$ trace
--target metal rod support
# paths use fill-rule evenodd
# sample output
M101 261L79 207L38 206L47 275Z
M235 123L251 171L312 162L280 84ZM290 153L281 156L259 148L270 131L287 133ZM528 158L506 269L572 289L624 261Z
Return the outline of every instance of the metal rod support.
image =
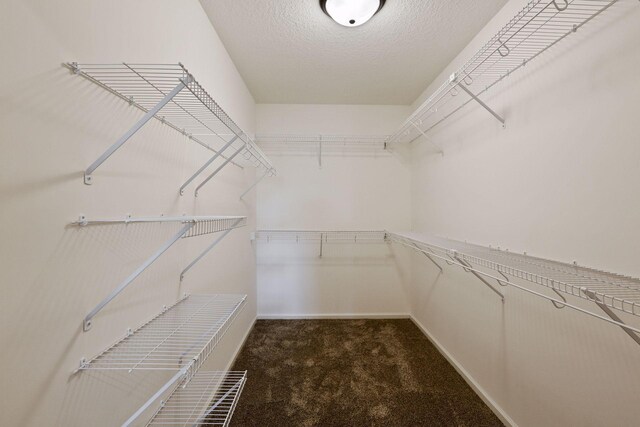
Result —
M235 221L234 224L221 235L210 245L195 259L181 272L180 276L180 280L183 280L185 274L211 250L221 241L234 229L238 226L239 223L243 221L244 217Z
M136 420L141 415L159 398L173 385L180 379L186 375L188 367L184 367L179 371L164 385L144 404L128 419L122 424L122 427L128 427L132 425ZM162 408L160 407L158 411Z
M202 182L195 190L195 196L197 197L199 190L210 180L218 173L241 152L245 149L245 146L242 146L236 151L221 165Z
M91 329L92 323L92 318L96 315L109 303L128 286L145 270L154 262L177 241L185 235L196 223L188 223L183 226L178 233L165 242L158 250L130 275L110 294L104 299L92 310L86 315L83 321L83 329L85 332Z
M197 171L180 187L180 195L184 195L183 194L185 187L189 185L194 179L212 163L219 157L220 157L225 150L229 147L237 140L238 136L235 136L228 142Z
M90 185L92 182L91 174L117 150L124 144L153 117L170 101L184 88L194 79L189 75L185 79L181 79L179 84L166 95L156 106L151 109L130 129L108 149L95 161L87 168L84 174L84 180L85 184Z
M490 113L499 121L503 124L503 128L505 124L505 120L486 104L473 93L468 89L465 86L462 82L458 82L458 87L462 88L463 90L477 102Z
M437 149L439 154L444 154L443 150L429 138L423 130L412 121L410 121L411 125L415 127L418 131L425 139L428 142Z
M477 278L494 292L498 295L499 295L503 302L504 302L504 295L497 289L481 276L473 269L469 263L461 259L456 255L455 258L459 263L467 267L468 269L467 271L474 275Z
M262 176L255 181L251 186L244 191L240 197L240 200L242 200L244 196L248 193L255 187L268 175L271 170L269 169L267 169Z
M601 308L604 313L616 322L623 323L622 319L601 301L594 292L586 290L585 289L584 293L595 302L596 305ZM637 344L640 344L640 336L630 330L626 328L622 328L624 332L628 334Z

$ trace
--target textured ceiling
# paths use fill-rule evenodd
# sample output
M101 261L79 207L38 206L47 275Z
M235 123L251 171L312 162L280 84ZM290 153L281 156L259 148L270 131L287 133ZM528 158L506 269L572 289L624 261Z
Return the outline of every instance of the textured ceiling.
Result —
M385 7L367 23L357 28L346 28L335 23L321 11L318 0L201 0L202 5L253 95L257 103L344 104L411 104L439 73L508 0L387 0Z

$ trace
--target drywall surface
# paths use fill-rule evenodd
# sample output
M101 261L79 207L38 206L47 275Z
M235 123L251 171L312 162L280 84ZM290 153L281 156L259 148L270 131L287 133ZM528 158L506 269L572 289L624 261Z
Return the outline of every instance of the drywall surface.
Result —
M255 104L198 1L68 1L4 0L0 20L0 50L3 54L0 84L0 225L2 240L0 247L2 297L0 301L1 382L0 426L120 426L167 378L165 374L83 373L72 375L82 357L92 357L125 335L126 328L141 325L185 293L248 293L248 304L213 354L207 367L225 368L256 316L255 269L249 234L255 224L255 199L239 202L238 196L254 177L254 169L229 166L194 199L191 186L181 198L177 189L212 153L154 119L95 172L93 186L84 186L81 172L144 114L105 90L62 67L62 62L111 63L125 61L140 63L183 63L241 127L251 134L254 130ZM179 225L145 224L92 226L81 228L68 225L83 213L88 219L124 218L127 213L137 216L176 215L250 215L250 226L234 231L180 282L179 272L213 240L214 234L179 241L95 318L92 331L82 332L82 318L163 243L178 231Z
M640 277L638 260L640 236L638 185L640 181L640 157L638 107L640 88L636 73L640 63L640 2L617 1L611 9L491 90L483 99L506 118L506 130L478 105L469 106L429 133L432 140L444 148L444 156L431 153L428 144L417 143L412 153L412 218L414 230L545 257ZM475 277L442 263L446 270L442 275L423 258L415 255L411 297L413 314L512 421L521 426L591 426L636 424L640 413L636 398L640 392L640 347L619 328L566 308L558 310L551 303L512 288L506 290L505 304ZM510 2L442 74L430 88L431 92L527 3L520 0ZM571 302L598 313L596 305L570 298ZM637 327L640 321L623 317Z
M279 172L278 176L258 185L258 229L329 230L383 230L387 228L408 227L410 223L409 198L410 175L408 165L402 163L399 158L382 153L365 156L323 155L321 168L316 154L312 152L307 155L287 156L270 155ZM323 247L323 257L319 258L319 242L308 243L256 242L258 269L258 315L271 317L306 316L354 316L409 313L404 293L402 278L387 244L328 244ZM257 105L257 134L352 135L378 135L390 133L408 115L409 109L403 106L274 105Z

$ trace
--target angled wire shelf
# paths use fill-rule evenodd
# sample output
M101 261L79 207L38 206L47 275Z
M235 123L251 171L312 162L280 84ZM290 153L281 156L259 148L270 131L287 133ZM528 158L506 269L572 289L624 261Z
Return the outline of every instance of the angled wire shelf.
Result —
M228 427L237 403L246 381L246 371L199 371L187 382L178 385L146 426L173 426L177 427L190 426L213 426Z
M180 239L222 232L203 252L184 268L180 275L181 281L188 271L192 268L210 251L233 230L247 225L247 217L243 216L191 216L169 217L141 217L137 218L127 217L123 219L110 219L88 220L85 216L80 216L79 220L70 225L84 227L98 225L121 224L152 223L177 223L182 225L179 231L165 242L156 252L147 259L133 272L126 278L106 297L86 315L83 321L83 329L86 333L92 326L92 319L107 305L130 285L135 279L158 259L165 252Z
M255 167L262 167L270 175L275 175L275 170L267 157L255 143L224 111L195 79L182 64L133 64L129 63L113 64L81 64L74 62L64 64L75 73L82 76L95 83L145 112L145 116L139 121L85 171L85 184L91 184L93 172L103 163L147 122L154 117L215 153L207 166L220 157L225 161L201 185L203 185L240 154ZM211 145L223 143L222 148L215 150Z
M224 335L235 318L244 306L247 295L221 294L213 295L194 295L186 296L105 350L97 356L81 364L79 370L158 370L183 371L189 377L195 373L210 354Z
M388 136L360 135L320 135L298 134L263 134L261 135L256 135L256 141L266 152L285 155L319 154L348 156L352 155L385 154L385 143Z
M412 142L445 120L472 101L476 101L504 125L505 119L478 98L501 81L576 31L617 2L619 0L532 0L445 82L410 116L388 140L388 146Z
M581 266L501 250L417 233L397 233L387 232L388 240L408 247L424 254L442 270L442 267L435 262L434 258L456 265L479 276L496 280L501 286L512 286L552 301L557 308L569 307L620 326L635 340L640 344L640 337L633 332L640 333L638 329L627 325L617 316L616 311L640 317L640 279L629 277ZM569 295L590 301L600 307L607 317L574 306L568 303L564 295ZM536 291L532 291L510 282L509 277L519 279L548 288L556 294L559 299L549 297ZM496 272L500 277L496 277L476 269L480 267ZM481 279L486 285L491 286L485 279Z

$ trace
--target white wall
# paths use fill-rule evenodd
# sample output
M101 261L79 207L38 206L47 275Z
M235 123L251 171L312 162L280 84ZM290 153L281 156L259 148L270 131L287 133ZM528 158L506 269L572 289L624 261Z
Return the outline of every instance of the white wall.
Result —
M360 230L407 229L410 223L409 199L410 177L409 168L396 157L386 155L370 156L324 155L321 169L316 155L312 153L307 156L270 156L279 171L279 176L258 185L258 229ZM257 243L258 265L258 315L274 317L301 316L341 316L379 314L408 314L408 309L400 275L387 245L326 245L323 258L318 258L318 244ZM401 106L297 105L257 105L257 134L352 135L383 135L392 132L409 113L409 108Z
M158 121L152 121L94 173L94 185L84 186L81 172L143 115L140 111L61 66L66 61L110 63L123 61L162 63L183 62L222 107L250 134L255 128L255 103L198 2L193 0L79 1L3 0L0 18L0 50L3 55L0 83L0 215L1 243L0 354L2 394L0 401L0 425L15 426L57 425L72 426L115 425L127 419L167 377L163 375L71 374L83 356L92 357L123 335L127 327L136 327L185 293L249 293L248 304L210 360L209 368L225 368L256 316L255 265L248 235L255 225L255 199L239 203L238 196L253 177L256 171L229 166L195 200L191 192L180 198L178 186L212 154ZM233 232L179 284L179 272L216 236L212 235L180 241L95 318L92 331L81 332L82 317L163 242L178 230L176 225L95 226L82 229L67 226L82 213L91 218L122 218L129 212L135 216L195 214L250 215L250 226Z
M640 277L637 259L640 239L638 185L640 181L640 122L637 118L640 86L636 71L640 65L640 4L636 1L619 1L610 10L489 92L484 99L508 120L505 130L480 106L470 106L431 132L430 137L444 148L444 156L431 154L427 143L417 144L412 153L412 218L414 230L571 262ZM567 426L636 425L640 411L636 402L640 391L640 348L619 328L568 309L557 310L548 302L509 288L504 305L476 278L448 267L442 276L421 257L414 257L412 312L424 327L513 421L521 426ZM426 91L425 97L526 4L525 0L512 0ZM570 301L596 312L600 309L587 301ZM624 320L639 326L638 318Z

